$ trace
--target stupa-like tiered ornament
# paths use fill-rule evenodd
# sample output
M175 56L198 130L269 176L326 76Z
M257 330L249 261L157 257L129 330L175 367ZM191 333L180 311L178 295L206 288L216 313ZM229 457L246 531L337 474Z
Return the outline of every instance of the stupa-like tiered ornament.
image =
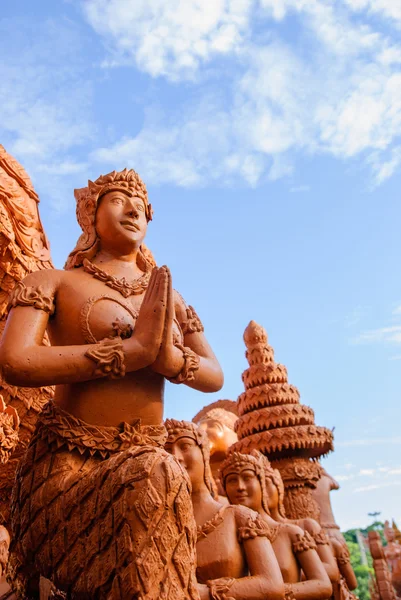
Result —
M275 363L273 349L269 345L265 329L252 320L245 331L246 357L250 365L242 375L246 391L238 397L238 408L239 418L235 425L239 440L233 448L245 454L254 449L261 451L273 462L273 466L280 471L286 488L285 503L287 518L294 519L309 517L318 519L319 513L318 508L311 494L320 476L319 467L314 460L334 449L332 431L314 424L314 413L312 409L299 403L300 395L296 387L288 383L287 370L285 366Z

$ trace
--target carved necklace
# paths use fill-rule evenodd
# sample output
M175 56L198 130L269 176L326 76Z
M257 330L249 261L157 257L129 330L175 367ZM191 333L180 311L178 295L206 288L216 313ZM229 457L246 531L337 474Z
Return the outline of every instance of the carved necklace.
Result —
M150 271L148 270L141 276L133 282L128 282L124 277L120 279L107 273L87 259L84 259L82 265L85 272L86 272L112 289L120 293L125 298L126 298L132 295L138 295L144 292L148 285L150 277Z
M213 517L213 518L207 521L202 525L197 527L197 541L199 541L204 538L205 538L221 524L224 519L224 514L227 506L222 506Z

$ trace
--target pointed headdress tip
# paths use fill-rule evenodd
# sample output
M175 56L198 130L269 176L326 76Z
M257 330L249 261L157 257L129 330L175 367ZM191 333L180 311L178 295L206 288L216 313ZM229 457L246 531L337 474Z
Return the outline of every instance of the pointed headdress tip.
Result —
M267 333L264 327L253 320L251 320L246 328L244 332L243 338L246 345L250 344L259 343L267 343L268 339Z

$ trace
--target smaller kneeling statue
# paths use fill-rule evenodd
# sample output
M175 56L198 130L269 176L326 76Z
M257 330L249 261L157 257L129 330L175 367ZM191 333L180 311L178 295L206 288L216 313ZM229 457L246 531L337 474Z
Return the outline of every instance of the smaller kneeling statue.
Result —
M270 508L273 494L277 495L278 489L274 484L274 489L267 489L267 483L271 481L272 469L266 469L269 464L266 458L260 453L255 450L249 455L233 452L222 465L221 474L222 482L230 502L235 505L241 504L256 511L260 517L273 533L271 537L272 543L281 571L285 585L285 598L289 600L328 600L332 593L332 588L329 578L316 550L316 543L310 534L299 527L285 520L276 521L270 514ZM302 581L302 571L306 579Z
M209 460L209 443L205 432L193 423L168 419L165 424L168 432L168 439L165 447L187 471L192 485L192 501L195 519L197 524L197 579L201 600L281 600L284 596L284 584L271 544L275 531L253 511L245 507L224 505L217 501L217 492L211 472Z

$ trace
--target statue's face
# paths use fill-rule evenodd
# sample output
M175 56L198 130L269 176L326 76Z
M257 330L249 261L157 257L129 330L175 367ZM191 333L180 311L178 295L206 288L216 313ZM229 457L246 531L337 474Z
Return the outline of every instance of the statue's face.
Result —
M165 446L166 451L173 455L188 473L193 488L198 488L204 481L204 477L205 469L203 455L201 449L193 439L188 437L181 437L171 444L167 443Z
M95 226L97 234L100 240L102 249L110 250L123 253L131 251L136 248L139 248L145 237L147 229L147 221L144 202L141 198L129 196L123 191L109 191L100 199L96 214Z
M275 509L278 507L279 501L279 493L277 487L272 480L268 476L266 479L266 488L267 500L268 508L271 509Z
M225 457L230 446L238 440L236 433L215 419L207 419L200 422L199 427L205 431L209 439L210 447L210 453L211 457L215 455L221 459Z
M395 533L393 529L389 527L385 532L385 536L388 542L390 543L395 541Z
M254 470L247 466L238 472L228 473L225 478L225 490L228 498L231 504L241 504L256 511L260 510L262 506L262 494L260 482Z

